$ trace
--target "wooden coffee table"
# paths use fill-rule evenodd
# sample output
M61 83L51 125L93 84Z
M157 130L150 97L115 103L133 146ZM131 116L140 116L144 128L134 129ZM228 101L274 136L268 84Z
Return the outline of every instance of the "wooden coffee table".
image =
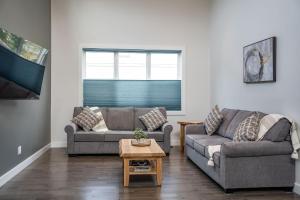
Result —
M129 184L129 177L132 175L156 175L156 181L158 186L161 186L162 180L162 159L165 155L164 151L161 148L156 142L154 139L151 139L151 146L141 147L132 146L131 143L131 139L121 139L119 142L119 148L120 156L123 160L124 180L124 185L126 188ZM153 165L149 171L144 172L138 171L134 171L132 170L132 166L129 165L131 160L147 160L154 164Z

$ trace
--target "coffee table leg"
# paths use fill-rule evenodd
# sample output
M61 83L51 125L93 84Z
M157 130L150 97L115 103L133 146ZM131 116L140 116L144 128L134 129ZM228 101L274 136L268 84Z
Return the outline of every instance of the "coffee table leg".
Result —
M156 158L156 175L157 185L160 186L161 186L162 180L162 158L158 158L157 160Z
M123 161L124 175L124 179L123 177L124 181L124 187L127 187L129 184L129 159L124 158Z

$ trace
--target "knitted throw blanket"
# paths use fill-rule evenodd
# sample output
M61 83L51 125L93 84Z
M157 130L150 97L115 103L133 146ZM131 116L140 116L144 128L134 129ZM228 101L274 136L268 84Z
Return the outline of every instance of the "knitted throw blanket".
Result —
M262 140L265 135L272 126L276 124L279 120L284 118L290 121L291 125L290 133L293 149L293 153L291 154L291 158L295 159L299 159L298 151L300 148L300 140L297 131L297 126L295 122L287 117L279 114L270 114L263 117L260 122L260 126L258 136L256 141L258 141ZM220 152L221 146L222 145L210 145L212 146L208 146L209 159L207 165L210 166L214 166L213 156L215 152Z
M300 150L300 146L299 137L297 131L297 127L295 122L289 118L283 115L277 114L270 114L263 117L260 122L260 127L257 139L256 141L258 141L262 140L264 136L273 125L277 123L280 119L287 119L291 124L290 134L293 148L293 152L291 156L293 159L297 159L299 158L298 153L299 148Z

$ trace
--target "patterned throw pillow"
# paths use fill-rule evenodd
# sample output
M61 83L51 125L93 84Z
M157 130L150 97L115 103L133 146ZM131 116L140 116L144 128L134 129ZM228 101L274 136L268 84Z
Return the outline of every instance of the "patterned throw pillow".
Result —
M207 117L204 122L205 128L208 135L211 135L217 130L221 123L223 119L223 116L219 110L218 106L216 105L212 110Z
M155 108L149 112L148 113L144 115L139 117L139 118L147 128L148 131L153 131L157 129L167 122L167 120L164 116L160 111L159 108Z
M242 141L255 141L258 135L259 129L260 118L261 119L259 112L255 112L241 122L237 128L234 135L233 140L233 141L237 142Z
M83 128L83 130L88 131L89 131L101 121L101 117L95 113L87 107L85 107L80 114L73 118L72 121L74 123Z

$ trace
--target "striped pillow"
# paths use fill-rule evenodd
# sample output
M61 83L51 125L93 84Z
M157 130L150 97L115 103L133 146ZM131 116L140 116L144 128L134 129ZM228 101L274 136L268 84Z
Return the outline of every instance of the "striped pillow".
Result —
M168 121L167 120L164 116L160 111L157 107L155 108L146 114L142 116L139 117L139 118L147 128L148 131L153 131L159 128L164 124Z
M204 122L205 128L208 135L211 135L217 130L221 123L223 119L223 116L219 110L218 106L216 105L212 110L207 117Z
M83 128L83 130L88 131L89 131L101 121L102 117L93 112L90 108L86 107L85 107L80 114L73 118L72 121L74 123Z
M233 140L233 141L237 142L242 141L254 141L257 139L259 130L259 125L261 117L259 113L257 112L254 113L242 121L237 128L234 135Z

